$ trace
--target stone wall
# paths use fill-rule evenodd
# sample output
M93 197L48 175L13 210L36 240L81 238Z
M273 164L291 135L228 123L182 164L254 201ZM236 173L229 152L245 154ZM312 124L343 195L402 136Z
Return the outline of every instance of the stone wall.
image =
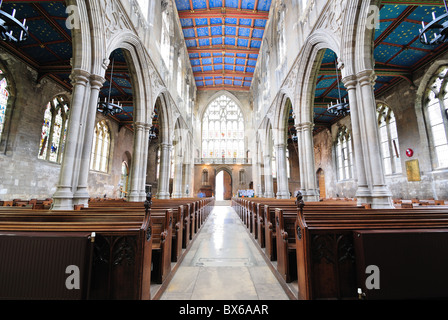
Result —
M430 151L427 142L427 137L424 127L424 119L421 111L416 108L420 99L417 93L417 89L422 83L423 78L431 71L429 65L415 73L413 79L414 85L404 81L390 89L377 96L377 101L387 104L393 111L396 118L399 143L399 152L401 160L402 172L385 176L387 184L391 190L393 198L401 198L408 199L415 198L426 199L430 198L439 199L448 199L448 170L440 170L432 169ZM338 181L336 174L334 149L338 127L344 125L351 129L350 117L347 117L314 136L315 154L315 165L316 171L320 168L325 172L326 197L334 197L338 196L351 197L355 196L357 184L355 179L345 181ZM421 181L408 181L406 166L407 160L419 160ZM415 153L412 157L406 157L406 151L410 147ZM440 59L445 61L446 56ZM355 177L356 179L356 166L355 168Z
M65 95L70 102L70 94L59 85L48 78L44 78L38 81L38 73L16 58L4 52L0 52L0 66L7 76L7 80L10 85L11 103L7 110L6 129L2 137L0 159L0 200L6 200L39 198L37 199L51 198L56 190L56 186L59 180L60 164L38 159L38 156L43 119L46 106L51 99L57 95ZM130 165L130 155L133 149L133 134L128 128L119 128L118 124L112 120L108 120L112 140L108 173L100 173L91 171L89 177L89 192L93 197L106 195L112 197L118 196L118 185L121 175L121 164L125 158ZM104 119L102 115L98 114L97 121Z
M210 187L214 195L215 191L215 180L216 176L220 171L225 170L230 173L231 171L232 183L232 194L235 195L237 194L238 190L242 190L253 189L249 187L252 181L253 183L252 174L252 170L251 165L218 165L220 164L212 165L205 165L199 164L194 166L194 196L196 196L200 191L202 187ZM208 170L208 179L209 183L205 185L202 184L202 173L204 169ZM245 177L243 185L239 183L239 172L242 168L245 172Z

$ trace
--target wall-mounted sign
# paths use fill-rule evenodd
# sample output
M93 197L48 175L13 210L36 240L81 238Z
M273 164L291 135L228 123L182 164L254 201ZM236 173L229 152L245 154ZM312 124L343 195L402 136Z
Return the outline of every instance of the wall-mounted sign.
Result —
M418 160L408 160L410 161L406 161L406 169L407 173L408 181L421 181L420 171L419 168L419 164Z
M406 155L409 157L412 157L414 155L414 151L411 149L409 147L406 151Z

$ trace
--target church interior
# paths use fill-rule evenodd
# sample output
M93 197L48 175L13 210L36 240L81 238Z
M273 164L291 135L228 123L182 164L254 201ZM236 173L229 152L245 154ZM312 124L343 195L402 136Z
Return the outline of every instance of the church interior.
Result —
M448 8L446 1L359 0L51 0L47 1L0 1L0 236L0 299L205 300L209 299L312 300L447 299L448 233ZM424 275L410 282L415 272Z

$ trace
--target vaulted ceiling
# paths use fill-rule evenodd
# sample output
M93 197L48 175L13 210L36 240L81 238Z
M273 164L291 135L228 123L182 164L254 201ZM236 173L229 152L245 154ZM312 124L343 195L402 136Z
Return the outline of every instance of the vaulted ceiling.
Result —
M262 40L269 15L272 0L175 0L198 90L217 90L226 89L236 91L249 91L252 81L255 68L259 55Z
M375 95L378 96L403 81L413 85L413 73L446 52L448 45L430 46L422 44L419 39L419 31L424 20L426 24L432 21L432 12L439 16L446 12L442 1L383 1L380 10L380 22L379 27L375 32L374 48L375 70L377 77L375 87ZM331 101L335 102L339 97L336 75L335 62L336 56L333 51L327 50L324 56L316 85L315 100L315 128L317 132L339 120L339 117L327 113L327 106ZM339 80L342 97L348 99L346 91L341 81Z

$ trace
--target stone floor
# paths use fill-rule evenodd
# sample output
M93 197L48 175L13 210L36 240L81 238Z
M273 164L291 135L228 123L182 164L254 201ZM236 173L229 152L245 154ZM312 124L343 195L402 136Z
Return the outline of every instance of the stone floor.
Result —
M231 207L222 205L215 207L181 263L175 274L161 296L159 300L290 300L289 298L276 278L235 212Z

